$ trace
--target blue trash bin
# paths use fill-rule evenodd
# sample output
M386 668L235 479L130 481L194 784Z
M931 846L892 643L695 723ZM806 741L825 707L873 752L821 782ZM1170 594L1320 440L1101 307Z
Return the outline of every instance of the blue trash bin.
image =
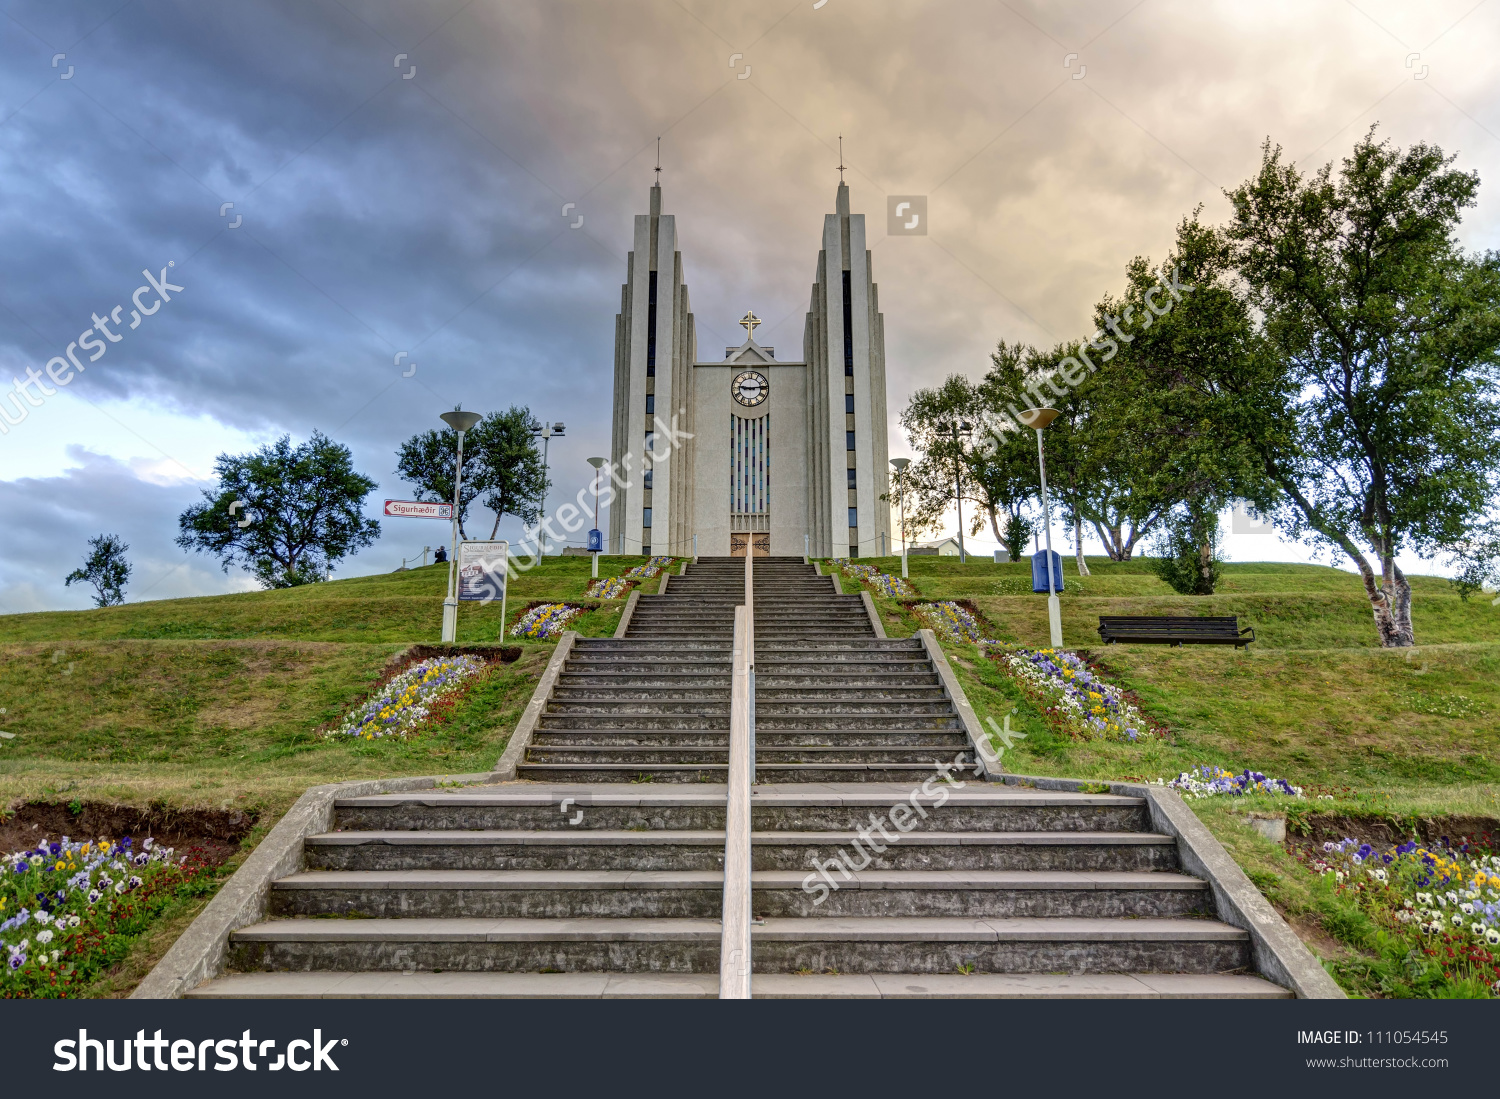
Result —
M1034 592L1047 594L1055 589L1049 585L1047 566L1048 551L1041 550L1031 556ZM1053 583L1057 592L1062 592L1064 584L1060 555L1054 550L1051 554L1054 572Z
M588 540L587 549L589 553L599 553L603 551L603 537L602 532L597 529L593 529L588 532Z

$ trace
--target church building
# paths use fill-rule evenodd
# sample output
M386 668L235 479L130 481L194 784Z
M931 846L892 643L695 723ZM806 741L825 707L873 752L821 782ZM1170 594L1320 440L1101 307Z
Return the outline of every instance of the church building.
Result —
M637 215L616 327L612 460L620 475L610 513L609 549L622 553L701 555L871 556L891 553L886 400L883 328L866 240L864 215L850 213L849 188L840 181L833 212L825 216L799 361L782 359L753 337L760 320L750 311L740 322L748 334L740 346L725 348L723 360L700 361L674 215L663 213L660 183L650 189L650 213Z

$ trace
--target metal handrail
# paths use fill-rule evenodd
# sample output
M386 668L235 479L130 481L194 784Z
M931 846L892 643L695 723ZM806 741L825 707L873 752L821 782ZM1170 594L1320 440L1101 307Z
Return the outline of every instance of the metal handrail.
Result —
M751 929L752 923L751 882L751 785L753 781L753 675L751 657L753 651L752 602L735 609L727 796L719 999L746 999L751 997ZM752 570L747 563L747 589Z

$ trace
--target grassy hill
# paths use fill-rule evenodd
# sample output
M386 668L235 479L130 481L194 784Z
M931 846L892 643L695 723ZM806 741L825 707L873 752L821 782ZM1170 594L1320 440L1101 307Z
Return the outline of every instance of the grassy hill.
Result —
M1007 768L1086 777L1165 776L1204 762L1260 770L1301 784L1346 789L1396 811L1500 814L1500 610L1483 597L1462 601L1443 578L1412 577L1415 649L1394 651L1379 648L1360 578L1332 567L1289 564L1226 564L1219 593L1208 597L1179 596L1153 575L1145 563L1088 559L1091 576L1079 578L1065 559L1066 592L1060 597L1065 645L1090 651L1116 681L1136 692L1149 713L1173 729L1172 742L1142 747L1055 739L1004 676L970 646L948 646L980 717L1012 715L1012 725L1029 731ZM998 639L1037 648L1049 644L1045 596L1031 594L1029 566L916 556L909 560L912 581L923 599L970 599ZM1099 644L1099 614L1235 614L1257 634L1249 649ZM906 606L876 597L889 633L906 634L919 625ZM899 557L867 562L899 575Z
M447 725L408 742L353 743L325 738L322 727L334 722L379 679L390 660L411 644L438 642L447 567L435 566L283 590L135 603L104 609L0 616L0 728L16 735L0 742L0 806L24 799L96 800L177 806L283 808L311 784L364 777L485 771L497 760L551 650L551 643L506 639L523 650L520 660L502 666L466 695ZM531 602L566 600L596 605L572 623L588 636L613 633L625 600L584 600L591 567L587 557L551 558L512 583L506 612L511 624ZM500 606L460 605L458 640L464 644L499 643ZM617 575L645 560L638 557L602 557L601 575Z

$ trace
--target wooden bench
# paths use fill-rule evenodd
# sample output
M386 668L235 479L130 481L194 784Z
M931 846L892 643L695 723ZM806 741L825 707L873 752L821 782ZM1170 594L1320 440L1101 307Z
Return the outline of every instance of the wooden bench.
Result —
M1187 644L1230 644L1236 647L1246 646L1255 640L1253 628L1239 629L1236 616L1100 616L1099 634L1105 644L1120 642L1165 644L1176 646Z

